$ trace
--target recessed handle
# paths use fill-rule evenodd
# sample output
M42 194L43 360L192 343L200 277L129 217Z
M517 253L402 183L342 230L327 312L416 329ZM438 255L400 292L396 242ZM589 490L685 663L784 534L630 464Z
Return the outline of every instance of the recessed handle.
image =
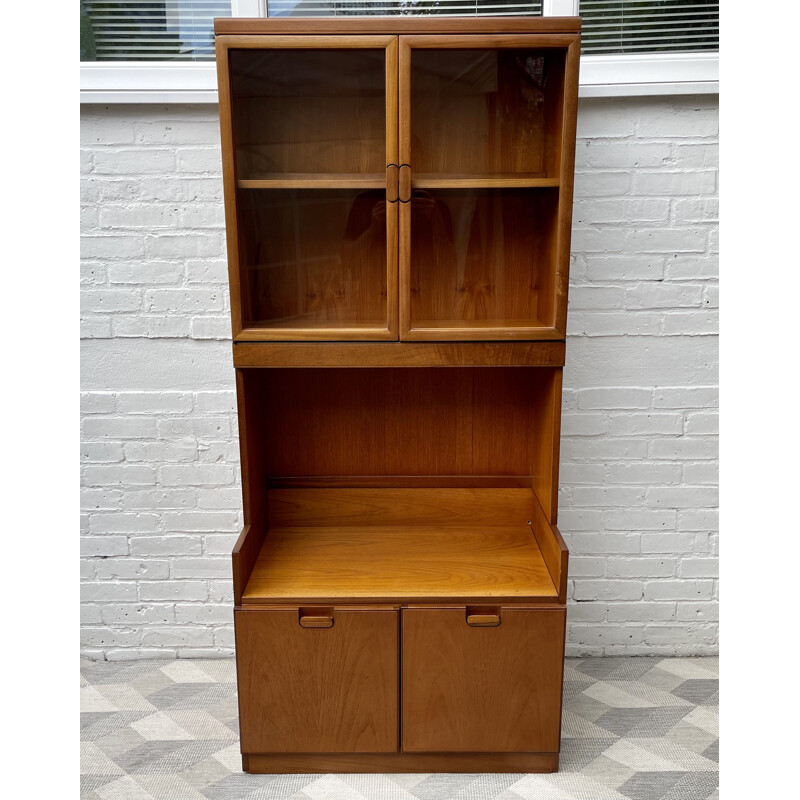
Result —
M329 628L333 626L333 616L317 616L307 615L305 616L299 616L299 622L300 626L306 628Z
M399 167L395 164L391 164L386 167L386 198L388 202L397 202L399 198Z
M466 618L467 624L474 627L495 627L500 625L500 614L468 614Z
M407 203L411 201L411 166L407 164L401 164L399 168L399 198L400 202Z

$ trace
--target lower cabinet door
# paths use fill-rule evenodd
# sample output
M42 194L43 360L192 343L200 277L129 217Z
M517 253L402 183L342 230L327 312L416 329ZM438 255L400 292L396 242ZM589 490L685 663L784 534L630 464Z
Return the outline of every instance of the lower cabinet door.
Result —
M402 610L402 749L411 752L558 752L559 746L564 645L565 609L499 608L495 614L463 608L434 609L412 608Z
M242 752L249 753L287 752L291 753L320 752L352 753L393 752L398 749L398 612L394 610L342 610L334 608L325 611L277 610L236 610L235 615L236 648Z

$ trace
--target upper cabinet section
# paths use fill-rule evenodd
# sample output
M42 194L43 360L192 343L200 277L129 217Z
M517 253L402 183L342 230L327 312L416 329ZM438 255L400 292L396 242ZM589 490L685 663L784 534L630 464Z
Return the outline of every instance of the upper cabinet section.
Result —
M434 32L457 24L452 20L384 20L385 32L376 31L376 20L348 21L350 34L342 31L341 20L305 20L307 34L281 20L253 23L259 32L217 35L217 52L233 334L235 341L277 341L561 339L565 336L579 38L576 33L541 32L543 19L524 20L527 32L475 34ZM520 31L520 21L466 20ZM399 33L411 23L431 33Z
M232 322L236 341L305 340L397 340L397 207L386 202L387 165L397 160L397 36L342 36L263 36L219 37L217 42Z

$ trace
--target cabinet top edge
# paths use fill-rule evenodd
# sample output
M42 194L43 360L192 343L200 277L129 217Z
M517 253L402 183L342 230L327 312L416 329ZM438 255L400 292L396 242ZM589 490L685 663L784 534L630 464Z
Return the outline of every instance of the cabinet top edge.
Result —
M226 35L325 34L335 33L346 34L382 33L386 34L427 33L433 34L486 33L579 33L581 29L581 17L432 17L406 18L387 16L356 19L328 18L214 18L214 34Z

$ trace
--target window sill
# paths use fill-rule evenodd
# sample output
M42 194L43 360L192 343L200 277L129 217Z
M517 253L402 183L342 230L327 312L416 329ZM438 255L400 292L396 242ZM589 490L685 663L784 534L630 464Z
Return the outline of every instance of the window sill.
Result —
M579 97L601 97L697 94L719 93L719 53L686 53L678 54L592 55L581 57ZM212 62L178 64L129 62L118 63L94 62L81 64L80 103L112 104L217 103L216 65Z

